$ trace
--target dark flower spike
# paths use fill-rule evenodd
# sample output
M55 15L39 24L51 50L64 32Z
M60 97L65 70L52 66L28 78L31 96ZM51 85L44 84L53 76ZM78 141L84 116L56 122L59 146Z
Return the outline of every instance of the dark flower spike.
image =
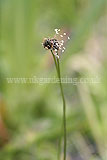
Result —
M56 40L58 39L51 38L53 39L49 38L45 38L43 43L41 44L43 45L45 49L53 51L53 53L57 59L58 57L59 59L58 52L60 45L58 41Z
M63 37L67 35L68 34L64 32L63 34L59 34L60 30L61 29L55 29L55 36L54 37L56 38L45 38L42 44L45 49L50 50L52 51L55 56L55 57L59 59L58 51L60 51L62 54L65 50L64 43L65 42L63 38L65 38ZM59 40L58 41L58 37L59 35L61 39ZM70 38L71 37L67 37L69 41Z

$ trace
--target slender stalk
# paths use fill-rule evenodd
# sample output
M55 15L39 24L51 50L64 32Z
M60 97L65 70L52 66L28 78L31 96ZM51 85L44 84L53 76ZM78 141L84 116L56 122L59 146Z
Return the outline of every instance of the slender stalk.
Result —
M62 140L62 134L59 138L58 143L58 151L57 160L60 160L61 158L61 146L62 142L61 144ZM62 128L61 129L62 131Z
M64 94L62 85L61 81L61 77L60 68L59 60L58 58L56 62L56 59L55 54L54 56L52 49L51 52L52 53L56 68L59 80L60 87L62 99L63 101L63 118L64 132L64 156L63 160L66 160L66 106Z

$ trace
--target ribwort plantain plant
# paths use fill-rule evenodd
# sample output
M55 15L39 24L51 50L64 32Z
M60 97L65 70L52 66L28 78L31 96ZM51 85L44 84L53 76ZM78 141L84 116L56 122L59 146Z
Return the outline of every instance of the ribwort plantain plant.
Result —
M50 50L53 57L57 73L59 79L59 83L61 94L62 99L63 103L63 125L64 141L64 153L63 160L66 160L66 152L67 140L66 125L66 104L64 94L63 87L61 81L60 63L60 61L59 63L60 57L59 52L61 52L61 53L65 51L64 42L64 40L62 38L67 35L65 34L67 33L63 33L63 35L58 33L61 31L59 30L61 29L55 29L56 34L55 33L55 38L45 38L42 44L45 49ZM58 35L61 37L61 40L57 40L56 35ZM58 160L60 159L60 156L58 156ZM70 37L68 37L66 38L70 39Z

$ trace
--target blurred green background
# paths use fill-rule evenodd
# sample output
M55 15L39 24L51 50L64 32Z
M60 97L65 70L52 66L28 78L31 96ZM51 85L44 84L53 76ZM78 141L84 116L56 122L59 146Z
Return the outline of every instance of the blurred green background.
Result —
M57 76L51 54L48 51L44 50L41 44L44 37L54 37L54 28L59 28L71 34L71 39L67 44L66 48L67 48L60 61L62 77L83 78L93 78L97 77L101 81L97 83L63 84L67 107L67 160L107 160L107 81L106 83L107 75L107 58L106 51L107 21L107 0L46 0L0 0L0 79L0 160L57 160L58 150L58 142L61 134L62 116L62 100L60 96L59 84L18 83L8 83L7 78L16 77L14 78L51 77ZM61 147L61 157L63 154L63 141Z

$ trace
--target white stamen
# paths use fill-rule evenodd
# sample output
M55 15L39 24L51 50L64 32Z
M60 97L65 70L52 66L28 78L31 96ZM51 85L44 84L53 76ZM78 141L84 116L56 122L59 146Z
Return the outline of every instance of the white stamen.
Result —
M61 51L64 52L64 50Z
M67 38L70 39L70 37Z
M55 31L58 31L58 29L55 29Z
M57 52L57 49L54 50Z
M63 37L63 35L60 35L60 37Z
M65 35L66 35L66 33L62 34Z
M61 40L62 43L64 43L64 40Z
M59 60L59 56L57 55L56 56Z
M56 34L59 34L60 30L61 29L55 29Z
M62 48L65 50L65 47Z
M60 34L58 32L58 29L55 29L56 34Z

